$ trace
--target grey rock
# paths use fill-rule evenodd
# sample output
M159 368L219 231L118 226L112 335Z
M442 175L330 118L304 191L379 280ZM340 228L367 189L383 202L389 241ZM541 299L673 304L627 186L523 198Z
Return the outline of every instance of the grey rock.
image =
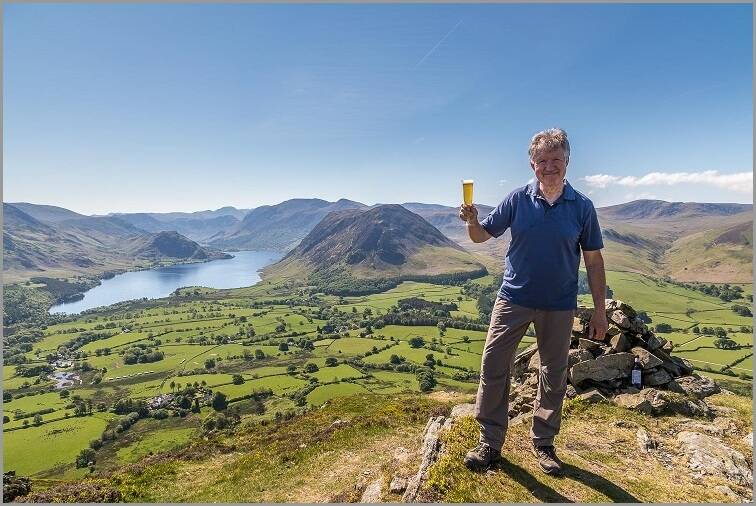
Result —
M609 341L612 353L616 353L625 352L631 349L631 342L624 334L620 333L610 337Z
M752 471L749 467L747 460L743 454L727 446L719 440L710 436L690 431L683 431L677 434L677 439L680 443L684 454L688 461L688 466L696 472L702 475L718 476L738 485L752 488L753 480Z
M568 368L570 368L577 363L588 360L593 360L594 358L592 353L584 349L576 348L578 349L570 349L568 353Z
M565 396L570 399L574 398L578 395L576 390L574 386L570 384L568 384L566 390Z
M592 389L581 394L580 393L578 397L583 400L591 403L607 401L606 397L600 393L597 389Z
M652 351L658 349L662 348L667 341L667 340L663 338L658 336L652 332L650 332L645 336L648 350Z
M530 360L533 355L537 353L537 343L533 343L524 350L516 355L513 362L512 373L512 377L516 379L521 377L526 371Z
M538 371L540 368L540 354L538 353L534 353L536 354L533 354L528 363L527 370L530 371Z
M637 356L640 364L643 369L650 369L662 365L662 360L657 357L644 348L636 346L630 350L633 355Z
M630 318L620 311L612 311L610 316L610 320L616 324L617 326L626 331L630 331L632 328L632 324Z
M622 394L615 396L614 400L615 404L626 408L653 415L672 414L680 414L688 416L709 416L711 411L707 404L703 401L698 399L692 400L680 395L665 391L658 390L653 388L645 388L636 394Z
M720 389L718 385L715 381L708 377L699 376L698 374L691 374L691 375L679 377L673 380L686 394L701 399L720 392Z
M620 300L616 299L605 299L605 306L607 311L611 311L618 310L620 311L630 318L633 318L637 316L636 311L629 305Z
M655 370L651 369L643 372L642 379L643 385L654 386L658 386L666 384L672 380L672 378L666 370L662 369Z
M402 502L415 502L418 493L422 482L427 476L428 468L437 460L441 445L440 438L440 433L445 421L445 417L441 416L430 417L426 425L423 438L422 449L422 458L420 466L417 473L409 479L406 490L402 498Z
M648 453L651 451L656 449L658 445L657 441L651 437L647 431L643 428L638 428L636 433L636 437L638 444L640 448L644 453Z
M360 499L359 503L376 503L381 502L381 491L383 483L383 479L379 478L368 485L364 491Z
M642 393L633 394L628 393L616 395L613 399L614 403L620 406L649 415L653 413L653 408L650 401Z
M714 487L714 489L720 492L726 496L731 500L735 502L749 502L740 496L736 493L729 487L725 485L719 485Z
M574 385L578 385L588 379L600 382L628 376L634 364L634 355L630 353L625 352L599 356L595 359L578 362L569 369L569 374L570 382Z
M583 322L587 322L591 320L595 311L594 308L590 308L583 306L579 306L576 310L576 318Z
M606 336L609 338L613 337L622 333L622 329L613 323L609 323L608 330L607 328Z
M584 338L580 338L578 343L579 348L591 351L598 349L600 347L600 343L596 341Z
M399 494L405 491L407 487L407 479L396 474L392 479L389 486L389 492L393 494Z
M453 407L449 416L451 420L455 421L459 418L467 416L474 416L475 404L473 403L463 403L465 404L460 404Z
M750 432L740 440L748 446L753 446L753 432Z

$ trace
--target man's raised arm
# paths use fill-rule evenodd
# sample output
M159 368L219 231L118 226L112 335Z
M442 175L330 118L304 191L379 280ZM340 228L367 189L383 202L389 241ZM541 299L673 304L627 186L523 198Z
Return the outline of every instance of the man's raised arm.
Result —
M475 243L479 243L484 242L492 237L480 224L477 217L478 215L477 208L473 205L467 205L463 204L460 209L459 217L465 222L469 237Z

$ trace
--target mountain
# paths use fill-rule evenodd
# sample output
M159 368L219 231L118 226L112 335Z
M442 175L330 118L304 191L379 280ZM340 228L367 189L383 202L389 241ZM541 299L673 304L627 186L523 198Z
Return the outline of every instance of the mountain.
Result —
M150 235L145 235L132 242L128 251L129 254L140 258L147 258L158 260L165 257L182 259L203 260L213 257L220 258L220 255L214 254L202 247L197 243L174 231L165 231Z
M203 242L222 231L229 229L237 225L241 221L232 214L205 214L201 212L194 216L181 216L169 218L165 216L155 217L156 213L143 213L121 214L115 216L135 226L150 232L175 231L195 241ZM165 213L173 215L189 213Z
M643 199L601 208L603 216L610 219L623 220L663 220L668 219L675 220L719 216L730 216L752 211L752 205L748 204L722 203L672 202L657 200Z
M3 229L3 271L5 283L23 281L35 276L69 278L76 275L95 276L105 272L150 266L156 262L174 262L178 260L202 260L212 258L226 258L224 254L212 248L206 248L175 232L150 233L117 216L86 216L53 206L40 206L24 203L19 207L4 202L3 207L4 224Z
M719 203L671 202L657 200L637 200L630 202L597 209L605 246L603 253L607 270L627 270L656 276L667 275L682 281L721 282L752 282L752 254L753 206L749 204Z
M217 209L193 212L147 213L111 213L106 215L119 217L135 226L151 232L175 231L195 241L204 242L212 236L226 231L238 225L250 209L239 209L229 206Z
M11 205L15 208L42 222L55 223L65 220L80 218L85 218L86 216L64 208L56 206L35 204L22 202L16 202L12 203L6 203Z
M329 273L347 273L351 278L374 279L416 276L435 276L452 274L485 272L484 266L462 247L448 238L420 216L397 204L375 206L368 209L350 209L331 212L323 218L297 246L278 262L262 270L267 275L281 274L286 277L301 276L314 273L324 277Z
M336 202L330 202L320 199L290 199L279 204L262 206L252 209L239 224L226 231L222 231L207 239L207 243L212 246L225 249L254 249L278 251L288 251L295 247L313 228L324 216L333 211L348 209L363 209L368 207L361 203L345 199L341 199Z

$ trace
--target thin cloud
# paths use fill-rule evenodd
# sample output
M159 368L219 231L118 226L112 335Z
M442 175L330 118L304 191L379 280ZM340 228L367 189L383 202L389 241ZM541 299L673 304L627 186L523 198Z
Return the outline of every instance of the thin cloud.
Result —
M720 174L716 169L697 172L653 172L640 176L618 176L606 174L598 174L586 176L582 179L590 186L596 188L605 188L610 185L616 185L628 187L635 187L661 185L671 186L686 183L710 185L736 192L747 193L752 192L753 178L753 172L743 172L728 174Z
M415 68L422 64L443 42L447 38L453 33L462 22L462 19L460 19L436 44L424 55L418 63L416 63Z

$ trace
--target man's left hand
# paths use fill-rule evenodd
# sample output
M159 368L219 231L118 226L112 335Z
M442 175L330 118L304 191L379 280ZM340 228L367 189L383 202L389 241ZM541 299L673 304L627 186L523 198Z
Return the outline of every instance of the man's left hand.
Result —
M608 329L608 323L605 311L595 311L589 323L588 332L588 338L594 340L603 341Z

